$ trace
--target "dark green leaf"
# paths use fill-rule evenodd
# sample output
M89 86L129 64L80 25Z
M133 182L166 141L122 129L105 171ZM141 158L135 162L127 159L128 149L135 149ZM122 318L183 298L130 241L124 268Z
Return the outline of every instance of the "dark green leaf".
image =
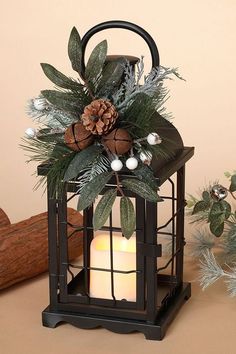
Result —
M231 206L227 201L223 200L221 201L220 202L222 211L224 214L226 219L228 219L230 217L231 213Z
M94 213L93 220L93 226L95 231L99 229L104 225L108 218L117 195L117 190L115 189L111 189L106 192L102 197L98 204Z
M81 69L82 49L80 35L75 27L73 27L69 38L68 47L68 55L70 59L72 66L73 69L80 74L81 74Z
M69 78L65 75L63 74L51 65L46 63L41 63L41 66L45 74L53 83L59 87L72 90L76 90L81 89L82 85L79 83Z
M224 223L220 223L218 219L215 219L210 222L210 230L216 237L220 237L222 234L224 230Z
M150 168L142 163L132 172L138 177L138 179L145 183L149 185L151 189L156 190L158 189L158 186L157 181L151 168Z
M235 192L236 190L236 175L232 175L231 178L231 183L229 189L231 192Z
M220 200L222 201L214 202L213 204L210 211L209 216L209 221L214 221L217 219L220 224L230 217L231 213L231 207L229 203L224 200Z
M132 201L127 197L121 197L120 202L120 220L121 224L122 234L128 239L131 237L135 230L135 226L136 222L135 215L134 207Z
M125 64L125 60L121 58L119 61L117 61L109 62L105 67L102 72L97 89L97 95L100 97L105 96L112 95L119 85L120 85L122 77L124 72Z
M49 134L41 135L37 137L38 139L39 140L47 142L63 142L64 140L64 135L63 133L59 133L55 134L55 133L53 134Z
M158 195L156 191L152 189L149 185L139 180L130 178L131 179L126 179L122 180L122 185L128 189L129 190L139 195L143 198L151 202L156 202L163 201Z
M77 153L73 160L71 162L64 176L64 181L68 181L78 176L79 173L96 159L99 154L101 154L102 150L101 148L95 145L92 145L87 148Z
M84 106L88 103L88 98L85 93L81 93L77 95L73 93L56 91L54 90L45 90L41 91L41 93L50 103L63 110L70 112L76 113L80 113L80 112Z
M40 135L43 134L41 135L49 134L51 130L51 128L43 128L38 130L38 134L36 135Z
M222 216L224 219L224 214L222 210L222 207L220 202L214 202L210 210L209 214L209 218L208 218L210 222L216 220L216 219L221 220L222 220Z
M207 202L211 201L210 200L210 195L208 191L203 191L202 194L202 199Z
M87 82L91 88L93 91L94 89L96 81L97 83L98 78L101 73L104 63L106 59L107 51L107 42L108 41L104 40L95 47L92 52L88 60L85 71L85 75Z
M44 129L40 129L38 132L37 137L38 140L48 142L63 142L64 140L64 133L51 133L51 129L45 128Z
M92 204L95 199L104 187L111 177L113 172L104 172L96 176L88 183L84 186L80 194L79 198L78 207L78 211L84 210L85 209Z
M208 209L209 209L210 204L208 204L210 203L203 200L202 201L198 201L194 206L192 213L192 215L196 214L200 212L205 211Z
M63 156L67 155L67 154L74 157L74 153L73 155L71 149L69 149L66 145L61 143L57 143L54 148L52 152L52 157L56 159L58 159L62 157ZM70 160L71 162L71 157ZM65 174L65 171L64 172Z

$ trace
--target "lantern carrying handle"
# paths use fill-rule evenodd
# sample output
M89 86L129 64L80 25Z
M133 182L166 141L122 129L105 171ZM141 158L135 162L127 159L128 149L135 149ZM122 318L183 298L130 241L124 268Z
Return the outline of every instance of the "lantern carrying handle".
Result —
M159 53L155 42L148 32L139 26L133 23L125 21L115 20L111 20L113 21L109 21L101 23L91 28L83 37L81 41L82 47L82 75L84 78L85 71L85 67L84 56L86 47L88 42L92 36L99 32L103 30L114 28L117 28L126 29L136 33L142 37L145 41L150 49L152 61L152 67L158 67L160 62L159 57Z

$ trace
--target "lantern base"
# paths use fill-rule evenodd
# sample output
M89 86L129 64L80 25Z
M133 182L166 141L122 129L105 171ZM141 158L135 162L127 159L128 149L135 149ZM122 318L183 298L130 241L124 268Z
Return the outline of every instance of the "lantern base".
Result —
M143 333L146 339L153 340L162 340L165 335L168 326L174 318L182 304L191 297L191 283L183 283L182 289L178 293L168 304L166 307L161 310L154 324L143 321L131 320L100 316L89 315L60 311L57 310L53 311L48 307L42 312L42 320L43 326L54 328L61 322L66 322L83 329L90 329L100 327L102 327L114 332L124 334L137 331Z

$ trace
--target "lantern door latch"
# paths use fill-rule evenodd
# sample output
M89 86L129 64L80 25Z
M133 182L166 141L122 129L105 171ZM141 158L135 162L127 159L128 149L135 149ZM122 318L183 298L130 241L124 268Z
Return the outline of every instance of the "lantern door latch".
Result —
M151 257L155 258L163 256L162 255L162 245L160 244L152 244L142 243L140 242L137 244L138 252L144 256Z

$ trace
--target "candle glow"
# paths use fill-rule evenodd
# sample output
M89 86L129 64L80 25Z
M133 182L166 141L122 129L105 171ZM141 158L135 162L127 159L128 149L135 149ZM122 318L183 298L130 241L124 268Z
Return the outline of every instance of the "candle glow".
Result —
M136 270L136 241L135 237L132 237L128 240L122 236L114 235L112 236L113 248L113 270L126 271ZM110 235L98 235L93 240L90 247L90 253L91 267L100 268L111 270L110 249ZM125 299L129 301L136 301L136 273L123 274L121 273L114 273L114 294L116 299L119 300ZM111 288L111 271L104 271L90 270L90 296L93 297L112 299Z

